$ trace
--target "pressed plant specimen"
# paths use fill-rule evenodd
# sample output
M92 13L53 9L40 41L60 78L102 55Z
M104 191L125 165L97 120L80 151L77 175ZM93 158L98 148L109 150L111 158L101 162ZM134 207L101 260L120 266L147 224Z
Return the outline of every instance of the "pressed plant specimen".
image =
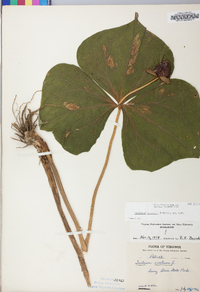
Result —
M174 59L172 51L162 40L147 30L139 21L137 12L132 22L117 28L110 29L99 32L86 39L79 47L77 53L78 66L67 64L59 64L53 67L47 74L43 84L41 106L39 112L39 123L42 130L51 131L66 151L76 155L90 150L97 140L103 130L107 120L113 110L117 109L115 123L108 147L104 165L93 194L88 224L88 231L92 231L92 226L96 196L108 163L120 114L123 114L122 143L124 158L129 168L133 170L141 170L154 171L168 165L174 161L185 158L199 158L200 152L200 106L199 95L196 89L186 81L172 78L174 67ZM87 251L89 246L90 234L89 232L84 240L82 237L82 250Z

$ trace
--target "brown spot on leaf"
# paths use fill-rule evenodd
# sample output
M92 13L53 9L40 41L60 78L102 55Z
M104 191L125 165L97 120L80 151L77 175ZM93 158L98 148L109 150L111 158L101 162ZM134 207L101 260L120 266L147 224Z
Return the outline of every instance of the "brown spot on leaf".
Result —
M134 69L132 65L127 71L126 74L128 75L132 73L134 73Z
M104 44L102 48L103 48L103 50L105 59L107 55L106 52L106 48Z
M132 45L131 51L131 55L134 56L129 60L128 67L129 67L126 73L128 75L132 73L134 73L134 67L138 54L141 43L141 41L139 37L139 34L137 34L133 40Z
M111 70L115 65L113 59L113 57L111 56L109 56L107 62L108 66L110 66Z
M67 131L65 135L66 139L69 135L70 133L70 131Z
M137 56L136 54L132 59L131 58L128 65L129 67L126 73L128 75L132 73L134 73L134 66Z
M133 40L131 52L132 57L133 56L138 53L141 43L141 41L139 37L139 34L137 34Z
M149 106L144 104L145 105L140 105L137 107L140 112L143 113L147 114L147 113L151 114L153 112L150 111L150 107Z
M165 89L163 88L159 90L158 94L161 95L165 92Z
M64 105L67 109L72 110L72 111L77 109L80 108L79 106L74 103L70 103L68 104L67 102L63 102L63 107Z
M135 62L135 60L134 59L130 59L128 66L133 66Z

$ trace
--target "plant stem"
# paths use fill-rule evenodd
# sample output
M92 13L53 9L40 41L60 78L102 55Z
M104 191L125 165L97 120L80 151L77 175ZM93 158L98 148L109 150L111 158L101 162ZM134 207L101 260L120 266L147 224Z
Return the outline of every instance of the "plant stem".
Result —
M130 92L126 95L120 100L119 105L122 105L125 101L127 97L136 92L146 87L154 82L160 78L158 77L157 77L148 83Z
M72 219L75 225L77 231L82 231L82 230L77 219L71 206L69 202L63 187L59 174L51 156L52 155L49 155L47 156L53 172L56 182L63 200ZM87 251L87 247L85 243L85 241L83 237L83 233L79 234L78 233L79 239L81 246L82 251L88 252Z
M92 227L94 211L95 203L98 191L99 188L105 172L109 161L111 150L113 142L116 132L117 127L115 124L114 126L111 138L109 144L105 161L99 178L94 191L93 195L90 209L90 213L88 225L88 231L91 231ZM118 123L119 118L121 110L121 106L119 104L118 108L117 117L116 115L115 123ZM92 234L88 233L85 239L85 242L88 250L90 235Z
M29 145L33 145L36 149L38 153L49 152L48 144L33 130L36 128L36 124L37 118L33 123L32 119L35 113L30 111L32 110L28 110L27 109L27 103L23 109L21 107L16 116L14 109L13 112L16 119L16 122L12 124L12 127L16 132L18 139L14 139L25 143L27 147ZM72 231L62 208L59 192L59 188L66 205L67 202L68 209L71 211L71 215L75 216L68 201L67 197L65 193L57 170L54 164L51 154L45 155L40 156L40 160L43 166L47 176L56 204L59 213L67 233L72 232ZM89 274L85 260L83 252L79 246L75 237L73 234L68 235L78 257L79 262L85 279L88 286L92 286L91 285ZM75 221L78 228L80 228L77 219ZM28 111L27 115L25 114Z
M48 157L46 157L51 155L47 155L42 157L42 163L48 178L49 184L52 190L53 195L56 203L57 208L64 225L66 232L72 232L72 231L64 213L62 207L58 191L56 184L55 178L50 164L46 162L49 161ZM69 235L70 240L73 246L78 257L81 268L87 284L89 286L91 286L89 274L86 263L84 257L83 253L78 244L74 235Z
M63 211L56 182L54 174L51 167L52 164L49 163L49 156L52 162L53 161L51 155L45 155L40 158L41 161L48 178L49 184L52 190L53 195L56 203L57 208L64 225L66 232L72 232L72 231ZM83 253L78 244L74 235L69 235L69 237L71 241L79 260L80 265L86 281L88 286L91 286L88 269L87 268ZM46 142L44 142L42 138L33 131L30 136L29 132L24 134L29 137L27 138L27 142L31 140L31 144L36 148L39 153L44 152L48 152L49 150L48 146L47 146ZM54 166L54 172L55 170L55 164Z
M88 231L91 231L92 227L94 213L94 209L97 195L100 185L106 170L109 160L112 146L116 131L117 127L115 124L113 131L109 144L105 161L100 175L95 188L92 199L90 210L90 214L88 224ZM146 87L152 83L159 79L159 76L148 83L130 92L122 98L118 105L118 111L115 122L118 123L119 118L121 110L121 105L124 103L128 96ZM91 233L88 233L85 239L85 242L87 249L88 250Z

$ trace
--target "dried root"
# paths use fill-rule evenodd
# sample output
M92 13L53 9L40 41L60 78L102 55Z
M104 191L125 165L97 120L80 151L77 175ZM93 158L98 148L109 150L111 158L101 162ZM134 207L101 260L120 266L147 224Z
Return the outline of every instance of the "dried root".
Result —
M29 132L33 133L33 132L37 126L38 115L33 121L33 119L36 114L38 110L37 110L33 112L29 109L27 107L29 102L27 103L22 104L19 108L15 109L14 108L14 107L16 103L16 96L15 98L12 107L12 111L15 118L15 123L12 123L11 126L14 131L15 129L15 134L18 138L19 139L13 138L13 139L21 142L26 144L27 146L31 144L30 141L27 140L27 136L26 133Z

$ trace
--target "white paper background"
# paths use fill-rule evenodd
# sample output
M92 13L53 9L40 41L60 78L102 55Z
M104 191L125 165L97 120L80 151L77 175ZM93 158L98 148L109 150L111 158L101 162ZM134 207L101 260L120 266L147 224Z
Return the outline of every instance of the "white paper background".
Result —
M10 125L14 120L12 113L12 104L16 94L18 104L30 100L34 92L42 88L42 83L48 70L57 63L64 63L76 64L76 50L83 40L98 31L122 25L132 21L137 10L140 22L156 35L164 40L174 53L175 59L175 70L172 78L185 79L200 91L199 76L200 56L199 52L200 36L200 22L171 24L167 23L167 12L176 11L200 10L200 5L188 6L107 6L21 7L3 7L3 62L3 114L3 226L2 283L3 291L89 291L82 276L76 255L65 233L59 216L43 169L37 157L27 157L20 154L34 152L32 148L16 149L22 144L10 139L14 136ZM198 201L200 186L200 162L196 159L184 159L153 173L142 171L131 171L124 162L121 146L121 136L119 128L115 139L108 168L99 192L96 204L92 238L86 259L92 282L97 281L102 277L126 278L127 261L126 249L129 238L129 223L124 221L125 201ZM70 201L83 229L87 229L87 222L92 194L103 164L115 117L113 113L100 137L89 153L74 156L64 151L49 132L38 131L48 144L54 154L54 159ZM38 108L40 103L39 92L32 103L33 109Z

